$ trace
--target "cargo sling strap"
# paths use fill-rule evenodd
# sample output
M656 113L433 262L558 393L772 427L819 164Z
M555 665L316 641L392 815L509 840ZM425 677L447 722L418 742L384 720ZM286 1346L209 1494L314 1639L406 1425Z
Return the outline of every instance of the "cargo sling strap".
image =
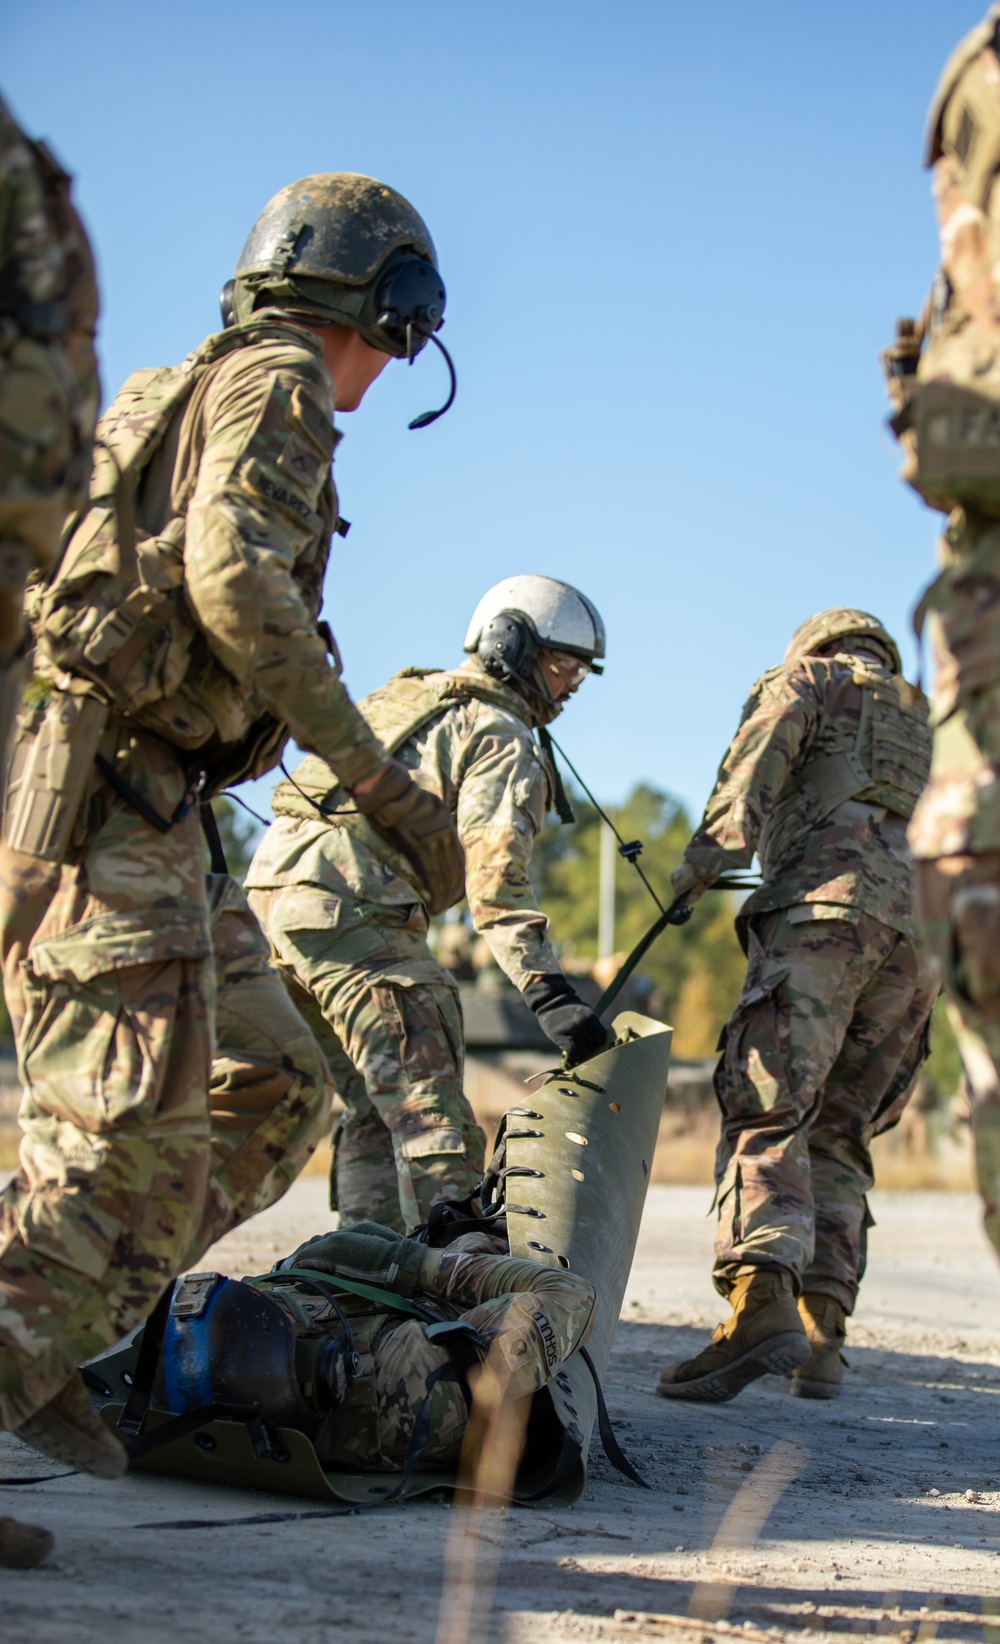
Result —
M659 911L659 916L632 950L594 1007L595 1014L601 1018L611 1006L647 951L669 925L682 925L690 919L693 910L680 895L665 907L638 861L644 847L641 840L625 841L612 819L598 801L563 748L546 728L544 733L543 746L552 763L557 783L557 793L561 792L568 807L561 781L553 756L553 749L557 750L602 820L612 832L618 843L618 854L633 867ZM706 889L746 891L758 882L742 875L724 875ZM570 808L568 817L560 813L562 821L575 820Z
M100 773L117 794L151 826L158 832L165 835L188 816L198 800L207 779L207 773L202 770L192 771L182 797L171 816L167 818L161 815L114 766L104 755L99 752L95 756L95 763Z

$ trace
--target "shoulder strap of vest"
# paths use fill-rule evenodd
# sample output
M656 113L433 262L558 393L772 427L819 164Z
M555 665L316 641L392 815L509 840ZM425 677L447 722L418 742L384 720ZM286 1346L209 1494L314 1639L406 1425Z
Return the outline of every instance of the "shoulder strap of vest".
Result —
M226 356L258 340L263 328L259 324L238 326L209 337L178 366L137 371L127 379L97 431L93 477L88 507L103 500L114 509L120 568L128 581L138 579L134 501L139 478L152 460L177 412L191 397L210 369ZM127 395L132 397L134 414L130 418L122 408L116 418L115 412ZM71 520L65 538L83 515Z
M855 670L854 681L861 689L861 704L858 728L852 753L844 751L808 760L782 791L782 798L791 797L809 783L818 794L819 806L815 821L822 821L840 805L872 785L873 778L864 761L863 754L872 718L872 690L876 682L869 681Z
M421 729L451 704L471 700L480 700L519 715L519 699L503 684L460 670L437 670L406 668L394 675L385 685L360 701L359 708L390 754L394 753Z
M488 702L518 716L518 697L501 684L460 670L449 671L413 668L402 669L383 686L359 701L358 708L389 754L393 755L410 739L450 707L472 699ZM272 797L273 812L311 819L317 806L323 809L341 784L332 769L316 755L308 755L287 780L279 785Z

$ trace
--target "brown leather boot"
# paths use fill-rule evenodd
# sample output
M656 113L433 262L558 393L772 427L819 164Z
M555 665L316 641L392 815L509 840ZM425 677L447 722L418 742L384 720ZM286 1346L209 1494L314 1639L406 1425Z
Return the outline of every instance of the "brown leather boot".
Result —
M24 1524L9 1517L0 1517L0 1567L12 1569L31 1569L43 1563L51 1555L55 1545L54 1537L49 1531L39 1526Z
M844 1307L837 1298L823 1293L806 1292L798 1299L798 1310L812 1351L808 1360L793 1371L786 1381L787 1391L796 1396L821 1399L838 1397L846 1363L842 1351L846 1338L846 1317Z
M715 1402L732 1399L753 1380L767 1373L788 1373L810 1357L809 1345L795 1301L792 1278L789 1272L761 1269L736 1279L729 1296L733 1311L731 1317L715 1329L711 1342L696 1358L667 1367L661 1373L656 1391L663 1397Z
M85 1386L79 1375L75 1375L54 1397L16 1430L16 1434L25 1444L64 1465L102 1479L117 1479L127 1471L128 1457L124 1448L92 1410Z

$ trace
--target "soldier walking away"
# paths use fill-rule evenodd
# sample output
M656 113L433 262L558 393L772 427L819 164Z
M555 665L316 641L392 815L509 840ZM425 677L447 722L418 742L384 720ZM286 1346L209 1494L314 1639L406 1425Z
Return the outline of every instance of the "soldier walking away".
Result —
M391 838L435 909L450 904L462 883L462 855L450 813L387 754L344 690L332 636L318 622L324 571L339 511L330 473L336 410L354 410L390 358L414 353L440 322L444 296L427 227L404 198L370 178L331 173L302 180L272 199L249 237L227 298L231 323L176 367L133 374L101 422L88 506L71 525L59 570L34 601L35 675L14 744L0 855L0 914L5 990L15 1027L23 1085L21 1169L0 1200L0 1423L55 1459L106 1478L125 1470L124 1450L91 1413L76 1368L148 1314L171 1279L223 1231L279 1196L329 1123L329 1074L318 1047L267 964L267 946L233 880L204 872L198 806L224 786L271 769L290 735L329 762L356 807Z
M336 774L321 758L309 757L274 794L275 821L259 847L246 877L250 901L297 1004L324 1044L346 1108L333 1138L332 1202L346 1223L371 1218L404 1231L417 1226L438 1200L466 1198L482 1174L484 1139L463 1091L463 1031L456 984L427 947L428 907L413 873L399 853L354 810ZM472 921L557 1048L579 1062L604 1045L606 1030L561 971L527 875L531 852L553 794L551 761L534 740L532 729L550 724L605 652L604 623L588 599L564 583L537 574L508 578L483 596L464 641L469 660L451 672L407 668L359 704L369 723L422 789L439 797L455 817L466 858L465 882L452 899L467 895Z
M927 152L940 230L941 266L922 321L900 321L897 343L884 354L896 414L891 423L905 451L903 478L948 521L939 544L940 574L921 601L935 656L933 775L910 828L910 844L917 861L917 909L945 986L966 1077L986 1231L1000 1254L1000 451L996 435L1000 382L1000 195L995 185L1000 149L1000 6L994 6L948 61L931 108Z
M749 961L744 989L723 1034L715 1085L723 1122L717 1165L718 1220L714 1282L733 1310L701 1354L663 1370L657 1391L664 1396L721 1402L766 1372L790 1372L789 1392L808 1397L834 1397L842 1379L841 1349L866 1263L867 1193L874 1182L868 1141L897 1121L927 1052L929 1018L938 986L912 918L913 870L906 845L905 826L928 775L930 748L926 699L903 679L898 647L879 621L861 610L831 609L796 630L782 663L754 685L701 822L672 877L675 893L692 902L727 869L748 867L758 853L764 882L742 906L736 923Z
M0 783L13 721L26 680L23 604L25 586L30 572L50 573L56 565L64 517L84 499L99 398L99 382L94 339L99 310L93 259L85 230L70 200L70 179L46 145L25 135L0 97ZM0 1566L29 1569L48 1557L55 1543L48 1531L0 1517Z

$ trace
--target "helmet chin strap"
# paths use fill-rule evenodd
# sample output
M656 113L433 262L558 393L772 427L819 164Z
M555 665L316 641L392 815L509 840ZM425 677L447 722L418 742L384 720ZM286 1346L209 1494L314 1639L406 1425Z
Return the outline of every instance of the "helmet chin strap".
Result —
M502 664L504 678L522 687L529 697L541 704L546 713L544 718L538 721L539 727L549 723L561 713L564 704L556 699L548 688L546 680L541 676L541 684L536 683L508 662ZM532 658L532 666L536 662L537 658Z
M422 413L409 422L408 429L413 430L428 426L446 413L455 401L457 387L457 378L451 355L434 332L422 332L418 330L418 334L436 345L443 355L448 368L450 379L449 393L445 402L439 409ZM412 322L407 324L407 363L412 365L416 357L413 347L413 333L416 328Z

